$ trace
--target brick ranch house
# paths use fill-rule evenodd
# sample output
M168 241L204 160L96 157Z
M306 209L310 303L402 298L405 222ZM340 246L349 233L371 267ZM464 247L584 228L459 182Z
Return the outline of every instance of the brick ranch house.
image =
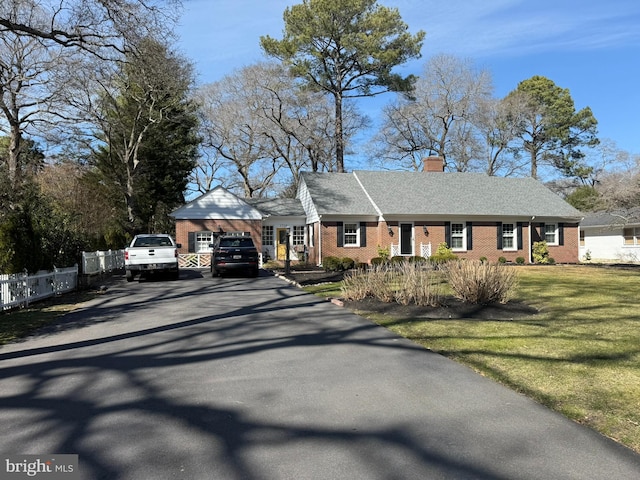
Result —
M374 171L354 171L350 173L301 173L296 199L241 199L221 187L217 187L173 212L176 223L176 240L183 245L182 253L206 252L214 231L247 232L252 235L265 259L283 259L288 236L292 260L302 260L304 255L311 263L320 265L327 256L348 257L368 264L384 248L392 255L429 257L443 241L461 258L497 260L502 257L511 262L522 256L528 264L532 262L532 245L546 239L551 256L559 263L579 263L579 223L583 215L538 181L531 178L514 178L492 177L477 173L444 173L442 158L427 157L424 172Z

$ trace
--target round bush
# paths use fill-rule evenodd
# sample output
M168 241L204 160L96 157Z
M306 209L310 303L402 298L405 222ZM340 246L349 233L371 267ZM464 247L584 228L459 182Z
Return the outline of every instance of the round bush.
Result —
M338 271L342 270L342 263L340 258L331 256L329 256L324 258L322 264L325 271L330 272Z
M349 270L355 267L355 261L351 258L347 257L343 257L340 261L342 270Z
M382 265L382 264L386 263L386 259L382 257L373 257L370 262L372 266Z

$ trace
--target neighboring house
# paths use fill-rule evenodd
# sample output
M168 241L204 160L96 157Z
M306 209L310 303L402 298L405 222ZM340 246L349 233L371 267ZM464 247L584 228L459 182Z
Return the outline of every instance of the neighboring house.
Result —
M640 263L640 211L628 212L624 214L602 212L586 214L580 225L580 241L579 246L580 260L587 261L609 263Z
M176 240L191 252L206 251L210 235L217 230L248 232L258 241L260 250L270 258L284 259L287 232L293 259L303 259L303 253L313 264L321 264L326 256L346 257L368 264L385 249L392 256L430 256L441 243L446 243L461 258L516 261L519 256L532 263L532 245L546 239L551 256L558 263L578 263L578 225L583 215L539 182L530 178L505 178L473 173L444 173L442 159L430 156L425 162L425 172L357 171L350 173L301 173L296 200L279 199L271 200L241 199L219 186L172 213L176 220Z

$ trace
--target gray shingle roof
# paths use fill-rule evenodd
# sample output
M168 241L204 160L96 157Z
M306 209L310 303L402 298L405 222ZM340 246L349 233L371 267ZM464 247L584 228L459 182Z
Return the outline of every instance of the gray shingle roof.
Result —
M259 199L250 198L244 200L264 214L275 216L305 216L305 212L299 199L281 198Z
M426 215L545 217L582 218L582 214L538 181L531 178L516 178L494 177L476 173L365 171L358 170L350 174L326 173L304 174L305 181L321 214L333 214L376 215L376 205L384 216L403 215Z
M586 213L583 220L579 223L583 227L621 227L625 225L633 225L640 224L640 208L638 208L625 211L607 212L600 212Z
M370 215L377 216L378 213L353 174L347 173L317 173L303 172L302 175L310 193L319 215L329 214L348 215Z

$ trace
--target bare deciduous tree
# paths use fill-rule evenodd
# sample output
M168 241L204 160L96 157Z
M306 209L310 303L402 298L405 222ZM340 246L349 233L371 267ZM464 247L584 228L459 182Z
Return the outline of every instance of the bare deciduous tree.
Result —
M424 75L418 79L410 95L398 99L396 103L386 107L383 113L383 126L375 137L376 151L375 156L385 160L397 162L405 168L414 169L421 169L421 158L431 155L436 155L443 158L448 169L458 171L466 171L474 168L472 162L480 158L479 143L473 122L480 103L489 99L492 91L492 83L488 71L475 69L470 61L447 55L438 55L429 60L425 66Z
M62 92L63 85L57 81L57 73L66 62L70 62L73 56L73 52L45 45L38 39L27 36L17 35L12 32L4 32L0 37L0 129L9 139L9 146L6 161L6 169L11 187L15 188L22 180L23 158L23 142L25 138L44 137L66 108ZM7 15L12 21L21 23L30 20L35 23L39 17L39 9L32 5L17 5Z
M129 45L137 45L141 39L151 36L159 39L173 31L166 26L175 21L175 15L181 3L179 0L4 0L0 4L0 34L11 34L39 39L43 43L82 50L105 59L119 58L127 49ZM34 11L32 16L17 19L12 13L17 9L26 9Z
M487 99L481 100L474 120L474 124L478 130L479 134L484 138L482 149L486 167L485 171L488 176L509 176L526 174L528 159L522 159L518 147L518 135L522 128L523 103L519 101L521 97L512 96L504 99Z
M277 163L270 157L265 144L264 132L266 128L264 118L258 113L261 109L261 99L254 86L240 74L228 76L218 82L203 87L198 93L201 112L205 119L203 126L207 127L203 135L205 147L212 148L238 176L240 180L238 186L246 197L260 196L261 192L268 188L272 179L278 171Z
M304 169L332 171L337 168L335 161L335 139L333 135L333 107L324 94L305 88L280 63L259 63L244 68L213 84L203 87L198 94L202 108L204 136L208 146L217 152L210 158L222 158L239 181L238 185L245 196L262 196L277 190L282 191L292 184L297 184L300 171ZM347 145L352 135L367 121L348 105L345 109L344 137Z

